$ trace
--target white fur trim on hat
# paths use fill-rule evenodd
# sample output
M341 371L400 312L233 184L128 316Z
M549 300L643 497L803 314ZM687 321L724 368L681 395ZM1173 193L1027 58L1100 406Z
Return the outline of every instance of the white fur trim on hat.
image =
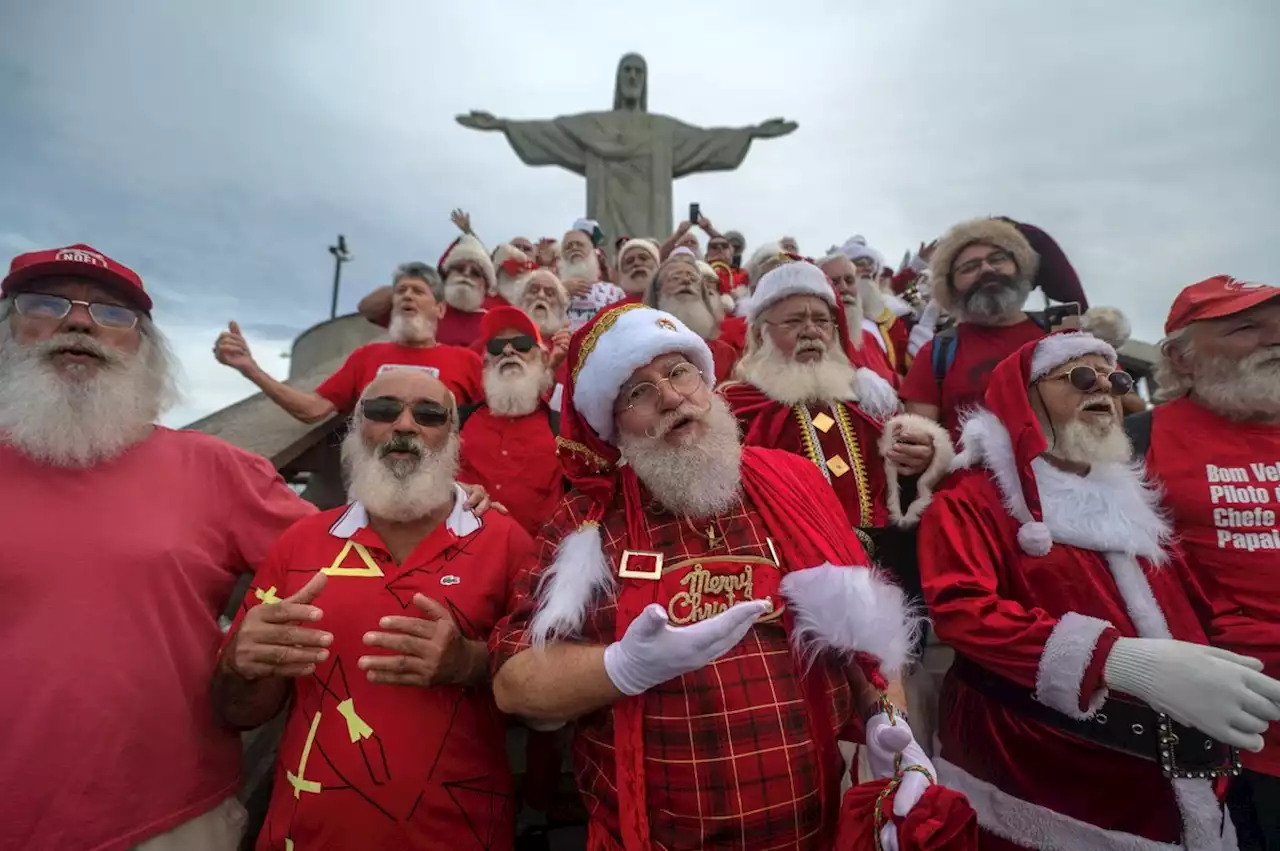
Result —
M748 275L748 286L750 290L754 290L762 276L777 266L779 262L778 258L782 251L781 245L777 240L760 246L752 254L745 267Z
M852 261L860 259L871 259L875 264L875 272L877 276L884 265L884 258L879 252L868 246L865 237L856 235L846 241L838 251Z
M483 244L475 237L469 234L463 234L444 258L440 265L446 277L449 270L455 265L465 260L473 261L480 266L485 275L487 283L491 287L495 285L495 269L494 264Z
M588 353L577 377L573 397L574 405L601 439L612 444L615 436L613 407L620 389L635 371L661 355L676 352L684 353L702 373L709 386L714 386L715 376L713 356L705 341L674 316L652 308L644 307L627 310L619 309L615 317L603 317L602 322L613 318L612 325L598 335L593 349Z
M659 246L651 240L646 238L633 238L624 243L617 256L617 262L620 267L624 256L633 250L639 249L643 250L651 256L655 264L661 264L660 250Z
M807 295L821 298L834 308L837 304L834 288L821 269L808 262L787 262L765 274L757 283L747 314L748 322L754 325L762 313L785 298L797 295Z
M952 310L954 293L950 281L951 270L956 258L965 247L976 242L986 243L1005 250L1013 256L1020 274L1029 280L1034 280L1039 266L1039 257L1025 237L1013 224L999 218L984 218L962 222L949 229L937 242L930 260L930 272L933 279L933 298L937 300L944 310Z
M718 278L716 271L711 265L701 260L697 260L696 264L701 276L708 277Z
M531 259L522 251L511 244L507 243L503 243L496 248L492 257L492 261L496 271L500 270L501 265L506 261L510 259L514 259L520 262L527 262Z
M1111 345L1090 334L1082 332L1072 332L1047 335L1037 346L1032 360L1030 380L1034 382L1042 378L1057 367L1086 355L1102 355L1113 365L1118 361L1116 351Z

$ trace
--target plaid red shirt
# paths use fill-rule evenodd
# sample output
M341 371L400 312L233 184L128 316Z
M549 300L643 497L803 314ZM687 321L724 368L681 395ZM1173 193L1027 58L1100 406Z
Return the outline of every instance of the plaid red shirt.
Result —
M653 846L666 851L681 849L818 849L822 828L818 752L811 735L799 665L780 623L756 625L734 649L708 666L647 691L644 709L644 750L648 813ZM716 543L711 547L704 522L697 526L654 508L644 517L655 549L664 555L668 564L708 554L772 558L764 525L756 510L744 501L717 519ZM593 820L620 844L612 710L602 710L578 720L574 751L575 774ZM538 540L538 566L516 580L514 609L494 630L491 645L495 672L512 655L528 648L525 630L535 608L534 589L542 572L552 563L561 538L578 528L592 503L576 491L564 500ZM837 733L854 717L851 687L839 661L823 657L817 661L829 691L831 712L827 721ZM626 546L626 524L620 496L600 523L606 554L616 567ZM607 599L590 611L581 639L605 645L615 640L616 601ZM838 801L827 802L833 814Z

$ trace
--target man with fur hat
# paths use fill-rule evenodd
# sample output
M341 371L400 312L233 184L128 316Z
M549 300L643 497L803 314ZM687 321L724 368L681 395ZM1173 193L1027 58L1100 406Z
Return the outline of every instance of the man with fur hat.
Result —
M986 218L959 223L944 234L933 248L930 263L933 300L956 321L955 329L937 336L915 356L901 391L908 410L942 422L955 435L959 435L960 413L980 401L994 366L1025 343L1044 337L1045 329L1023 310L1037 277L1041 258L1017 224L1006 219Z
M1129 462L1131 449L1122 427L1118 399L1132 384L1110 345L1081 332L1059 332L1026 344L996 366L982 404L965 422L956 473L930 506L920 527L921 574L934 630L957 654L942 690L940 783L965 793L978 813L985 849L1089 849L1093 851L1232 851L1236 842L1213 781L1235 771L1234 747L1260 751L1267 724L1280 718L1280 683L1262 674L1261 662L1207 645L1229 640L1240 619L1216 614L1195 582L1159 508L1159 494Z
M677 248L660 267L650 287L646 300L647 305L674 315L705 341L712 352L715 366L714 375L717 382L727 379L738 359L738 352L719 339L723 314L716 310L718 296L708 291L704 284L698 260L687 249Z
M1263 660L1267 675L1280 675L1280 503L1280 287L1218 275L1185 288L1176 298L1165 325L1166 337L1156 375L1158 405L1149 413L1125 423L1145 450L1146 464L1164 490L1164 506L1171 511L1174 529L1203 587L1216 604L1252 621L1253 629L1239 633L1224 647ZM1280 850L1280 726L1272 726L1263 752L1243 754L1244 774L1232 784L1230 799L1242 849Z
M570 297L568 312L571 330L577 330L603 308L626 298L626 293L606 279L607 264L598 248L603 237L598 225L592 220L578 219L562 239L560 256L556 264L556 272Z
M827 480L843 506L849 523L856 527L882 527L891 522L913 524L951 459L951 442L943 429L923 417L902 413L894 389L869 369L855 367L848 358L848 329L834 289L822 270L810 262L796 257L761 277L750 303L748 347L735 373L739 380L720 389L743 428L745 444L784 450L805 457ZM902 506L899 477L919 477L916 505Z
M490 640L499 707L544 726L576 720L575 760L579 785L590 810L588 848L612 851L705 847L827 849L833 841L842 764L835 740L863 725L880 775L891 774L900 749L902 782L893 810L907 813L930 785L929 766L901 718L884 710L881 677L901 667L915 630L902 592L873 571L837 500L811 464L787 453L740 446L732 414L712 389L713 360L705 341L672 315L630 303L607 309L575 336L569 353L570 379L560 441L567 473L575 487L542 534L538 566L523 578L514 609Z
M507 507L512 517L530 534L535 536L551 515L564 492L555 443L557 425L544 399L549 395L554 378L549 352L538 329L527 315L515 307L501 307L488 311L481 331L485 347L484 402L460 409L461 429L461 462L457 480L479 485Z
M618 284L632 301L639 301L645 297L661 263L658 246L651 240L646 238L631 238L622 242L617 254L616 268L618 273L615 277Z

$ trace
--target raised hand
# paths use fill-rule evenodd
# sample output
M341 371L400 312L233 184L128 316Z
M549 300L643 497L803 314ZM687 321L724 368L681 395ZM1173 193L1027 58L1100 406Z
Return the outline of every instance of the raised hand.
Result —
M689 672L700 669L726 653L742 639L760 616L771 610L772 604L767 600L753 600L736 604L718 615L687 627L672 627L663 606L655 604L646 607L627 629L622 639L608 646L604 655L605 669L611 681L624 694L635 695Z
M798 123L779 118L775 118L767 121L753 128L752 135L757 138L774 138L786 135L797 129Z
M248 345L236 321L231 321L227 330L220 333L213 349L214 355L218 362L238 370L243 373L256 366Z
M592 283L579 278L571 278L562 282L566 291L570 297L579 297L587 295L593 285Z
M552 347L548 362L548 368L553 372L557 369L567 355L567 350L571 340L571 333L566 329L562 329L554 334L551 339Z
M471 223L469 214L459 208L452 211L450 217L451 222L464 233L474 235L474 233L471 228Z
M484 111L472 110L469 114L456 116L456 121L463 126L472 129L488 131L505 129L505 121L497 118L490 113Z
M247 681L272 677L304 677L314 673L316 665L328 657L327 647L333 642L331 634L307 625L322 619L322 610L312 604L326 584L326 575L319 571L295 594L277 603L261 603L247 612L223 653L222 664Z
M367 632L363 638L365 645L391 651L394 655L366 655L358 659L358 665L372 683L428 687L439 684L463 682L470 676L466 642L450 612L439 602L422 594L414 594L413 602L422 616L387 616L378 621L381 631Z

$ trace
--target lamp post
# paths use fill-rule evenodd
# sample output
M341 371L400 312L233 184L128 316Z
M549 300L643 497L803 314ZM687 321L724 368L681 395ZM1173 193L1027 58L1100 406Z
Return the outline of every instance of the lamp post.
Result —
M329 246L328 250L335 258L335 269L331 305L331 319L336 318L341 272L343 264L353 259L353 253L349 251L343 235L339 235L336 244Z

